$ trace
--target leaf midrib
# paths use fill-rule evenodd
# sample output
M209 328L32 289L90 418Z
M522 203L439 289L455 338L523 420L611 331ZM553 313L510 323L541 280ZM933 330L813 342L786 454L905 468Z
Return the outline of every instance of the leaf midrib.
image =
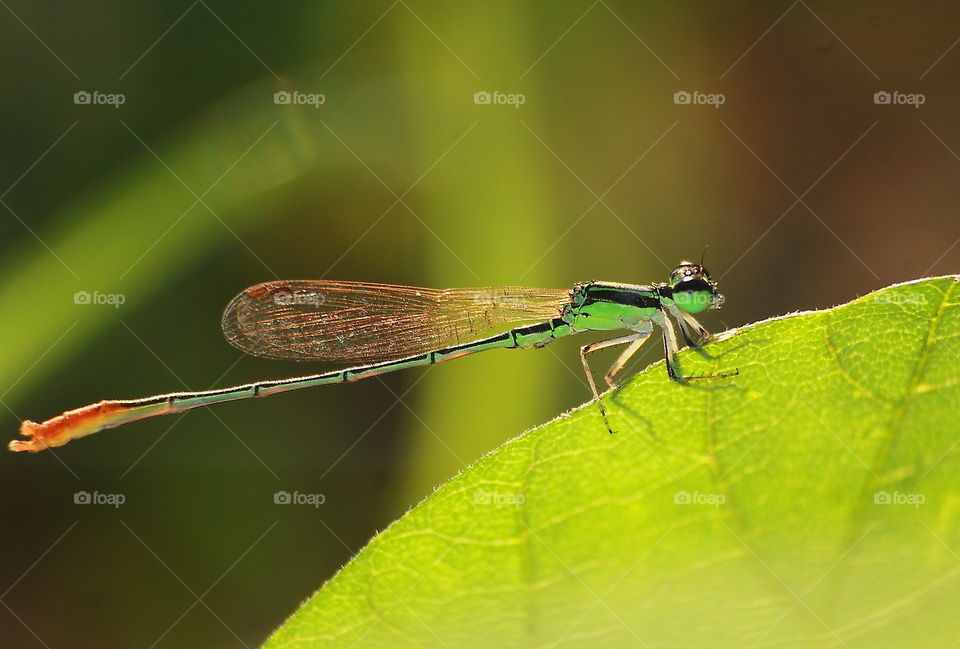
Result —
M944 292L936 313L930 319L919 357L903 394L892 411L885 430L887 434L885 441L869 473L865 478L862 489L848 523L848 532L844 537L840 560L830 568L831 573L826 599L828 603L834 601L841 586L842 577L854 552L847 550L860 541L866 523L869 504L872 500L871 494L885 483L877 481L876 476L880 476L881 481L886 472L887 465L899 439L900 423L909 403L915 396L914 392L927 367L931 343L941 321L950 296L959 282L954 278L949 278L953 280Z

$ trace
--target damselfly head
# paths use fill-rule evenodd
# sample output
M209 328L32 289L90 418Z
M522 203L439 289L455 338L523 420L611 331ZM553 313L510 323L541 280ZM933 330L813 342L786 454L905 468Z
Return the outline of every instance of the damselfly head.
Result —
M678 307L691 314L698 313L709 308L719 309L724 301L724 296L717 291L717 283L711 280L709 273L701 263L683 261L671 272L670 281L674 301Z

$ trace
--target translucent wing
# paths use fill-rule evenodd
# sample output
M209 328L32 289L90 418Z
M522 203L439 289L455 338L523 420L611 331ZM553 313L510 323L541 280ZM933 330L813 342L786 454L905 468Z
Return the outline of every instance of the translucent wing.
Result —
M374 283L314 280L283 280L256 285L237 295L226 308L222 320L222 328L228 341L246 353L269 358L303 361L335 360L347 362L389 360L464 343L526 323L542 321L559 316L570 299L570 290L522 288L517 287L434 289Z

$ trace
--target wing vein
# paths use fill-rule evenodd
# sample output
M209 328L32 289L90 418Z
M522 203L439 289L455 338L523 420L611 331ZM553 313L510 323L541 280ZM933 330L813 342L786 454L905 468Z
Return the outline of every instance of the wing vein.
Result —
M546 320L561 315L570 298L570 290L514 287L434 289L362 282L315 280L282 280L256 285L237 295L228 305L222 318L222 328L228 341L246 353L269 358L303 361L368 361L389 360L468 342L524 324Z

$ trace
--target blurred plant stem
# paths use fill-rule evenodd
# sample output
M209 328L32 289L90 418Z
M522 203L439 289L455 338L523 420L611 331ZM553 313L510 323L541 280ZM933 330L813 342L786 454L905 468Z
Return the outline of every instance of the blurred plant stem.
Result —
M432 233L424 234L427 275L430 286L508 285L522 283L557 283L546 260L533 269L529 278L520 277L553 241L556 230L549 222L552 206L538 145L517 116L518 109L524 121L536 121L536 107L474 103L475 92L521 93L532 84L517 80L516 61L534 60L524 33L529 19L520 5L504 3L494 11L472 13L469 21L452 5L431 12L428 22L436 37L412 15L398 21L400 57L408 99L416 171L430 169L428 180L412 192L408 201ZM557 381L556 374L543 375L519 353L501 352L432 368L411 408L409 423L412 434L392 513L400 513L458 471L504 441L504 430L516 435L546 416ZM448 56L438 56L445 46L437 40L457 45ZM500 45L490 49L485 40L495 36Z
M245 240L256 223L268 219L275 208L257 203L274 194L276 189L300 177L319 162L317 129L300 115L309 110L273 105L270 86L258 82L227 98L206 117L176 133L158 138L139 132L136 123L125 126L144 146L143 155L129 163L130 170L109 184L82 197L64 197L61 212L34 230L35 236L0 268L0 299L4 305L20 305L31 312L29 328L11 318L0 322L0 382L14 398L58 370L51 358L64 358L116 321L117 313L108 307L75 304L75 292L123 294L125 310L133 310L166 285L185 274L218 246ZM19 215L27 223L39 221L36 215ZM269 267L263 266L264 279L271 279ZM51 353L45 364L35 362Z

